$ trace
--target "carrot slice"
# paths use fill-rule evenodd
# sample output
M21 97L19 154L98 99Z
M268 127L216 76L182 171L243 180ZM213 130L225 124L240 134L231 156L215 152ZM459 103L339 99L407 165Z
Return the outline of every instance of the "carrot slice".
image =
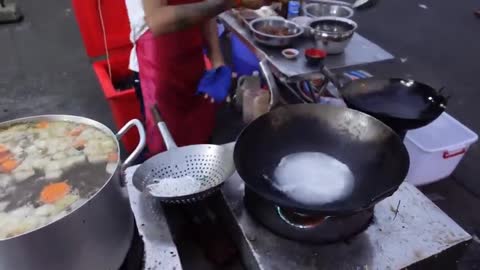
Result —
M15 159L11 158L10 158L5 161L1 163L0 167L0 171L4 173L9 173L15 169L19 164Z
M0 164L6 161L11 158L12 154L11 156L11 153L8 151L4 152L0 152Z
M6 148L8 147L2 144L0 144L0 154L6 152L10 151L8 150L10 149Z
M36 126L38 128L44 129L48 127L49 125L48 121L41 121L37 123Z
M86 128L85 125L81 125L79 126L78 126L74 128L68 132L68 135L71 136L75 137L80 135L85 129Z
M70 192L71 188L71 186L65 182L57 182L59 183L55 183L49 184L42 189L40 196L40 200L44 203L50 204L55 202L63 198Z
M110 162L114 162L118 161L118 153L114 152L112 152L108 154L107 159Z

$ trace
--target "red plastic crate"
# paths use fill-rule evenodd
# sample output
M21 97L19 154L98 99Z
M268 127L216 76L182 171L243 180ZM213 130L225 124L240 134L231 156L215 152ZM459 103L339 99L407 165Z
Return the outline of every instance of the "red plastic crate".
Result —
M140 119L140 106L133 88L119 91L114 88L114 82L123 81L131 75L131 71L128 69L129 57L132 45L129 39L130 28L125 4L123 0L72 0L73 8L82 37L87 54L92 59L101 57L106 55L108 51L112 74L112 78L109 77L107 60L103 60L93 61L92 66L102 88L104 95L108 102L117 128L120 128L130 120L134 118ZM127 151L132 151L138 143L138 133L135 131L130 131L121 139ZM210 63L205 56L206 67L210 68ZM106 39L107 46L105 48L104 35ZM103 17L103 28L101 22Z
M109 78L107 60L95 60L92 65L105 97L109 103L113 118L117 128L120 128L131 119L140 117L140 106L133 89L118 91L114 88L113 82L123 80L132 74L128 69L129 56L132 45L129 39L130 28L126 9L124 1L114 0L73 0L72 4L83 40L86 51L90 58L98 58L106 55L108 51L112 72L112 78ZM130 131L124 136L122 141L127 151L132 151L138 142L138 133L135 131ZM103 24L105 31L102 29L101 17L103 17ZM106 37L106 41L107 47L105 47L104 36Z
M125 78L131 75L131 71L128 71L129 55L122 57L110 58L113 80L109 79L107 61L105 60L97 61L93 63L93 69L98 79L104 94L109 104L116 125L119 129L130 120L135 118L140 119L140 105L133 88L131 89L123 90L120 92L115 89L112 82ZM138 143L138 133L129 131L122 139L122 142L128 152L132 151Z

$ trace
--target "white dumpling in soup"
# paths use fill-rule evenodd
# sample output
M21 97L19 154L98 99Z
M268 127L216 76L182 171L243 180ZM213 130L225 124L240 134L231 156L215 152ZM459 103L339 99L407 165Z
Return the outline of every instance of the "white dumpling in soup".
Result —
M13 180L12 176L5 174L0 174L0 189L4 189L8 187L10 184L11 186L11 181Z
M14 172L13 175L15 179L15 181L20 182L24 181L31 177L35 175L35 171L32 169L28 170L25 170Z
M54 180L59 179L62 175L63 174L62 170L46 170L44 174L45 174L45 180Z
M37 216L49 216L55 214L57 209L53 204L45 204L41 206L37 208L36 207L34 214Z
M102 163L107 161L108 157L108 155L107 154L97 153L92 153L94 154L89 154L87 157L89 162L93 164L97 164Z
M51 162L50 158L46 157L42 158L39 158L33 161L32 164L33 168L38 170L42 170L46 168L49 163Z

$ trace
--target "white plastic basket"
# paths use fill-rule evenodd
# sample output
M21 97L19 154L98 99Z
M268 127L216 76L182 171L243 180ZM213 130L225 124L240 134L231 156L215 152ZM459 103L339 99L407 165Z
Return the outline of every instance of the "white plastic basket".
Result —
M444 113L430 124L424 127L407 132L404 142L410 157L410 169L405 180L415 185L422 185L434 182L445 178L451 175L471 145L476 142L478 138L477 134L472 131L451 116L446 113Z

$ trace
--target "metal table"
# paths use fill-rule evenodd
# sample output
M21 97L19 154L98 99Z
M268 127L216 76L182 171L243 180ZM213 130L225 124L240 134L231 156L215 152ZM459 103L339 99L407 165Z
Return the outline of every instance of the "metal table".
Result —
M144 243L144 269L153 270L169 269L178 270L182 269L176 245L174 243L161 205L156 201L143 195L135 189L132 183L133 174L139 166L132 166L126 170L127 187L130 201L131 208L134 214L139 233Z
M437 254L471 239L470 235L466 232L417 189L409 183L404 183L394 195L379 203L375 208L375 216L373 224L365 231L348 242L326 245L318 245L304 244L277 236L253 220L245 209L243 203L244 183L236 173L225 184L222 191L228 206L224 212L233 221L229 224L235 240L240 246L242 258L248 269L272 270L277 269L301 269L305 270L332 269L401 269ZM399 200L400 204L397 216L395 214Z
M231 12L227 11L219 15L219 19L227 29L238 36L257 56L260 60L267 59L271 64L274 69L290 79L307 79L313 77L320 72L318 69L307 66L306 61L303 56L303 53L306 48L314 47L313 42L307 39L299 39L291 46L296 48L300 51L300 55L294 60L288 60L281 55L281 50L277 48L272 48L255 43L249 32L235 16ZM392 59L395 57L367 39L356 33L347 47L344 53L339 55L330 55L325 59L325 63L328 68L333 69L376 62Z

